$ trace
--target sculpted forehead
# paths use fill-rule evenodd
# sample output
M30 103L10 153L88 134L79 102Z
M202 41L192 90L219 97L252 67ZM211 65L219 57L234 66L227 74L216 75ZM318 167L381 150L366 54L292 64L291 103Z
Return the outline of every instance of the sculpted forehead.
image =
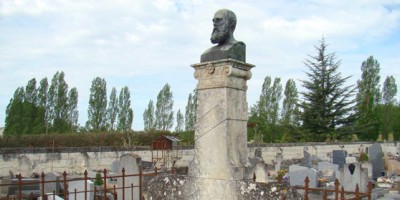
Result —
M220 10L216 12L214 16L214 19L223 19L227 18L227 10Z

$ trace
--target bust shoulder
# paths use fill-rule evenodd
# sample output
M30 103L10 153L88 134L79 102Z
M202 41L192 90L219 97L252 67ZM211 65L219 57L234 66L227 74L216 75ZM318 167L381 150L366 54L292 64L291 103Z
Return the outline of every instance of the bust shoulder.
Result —
M234 59L245 62L245 58L246 46L244 42L238 41L230 41L228 42L223 44L219 44L210 48L204 52L201 56L201 62L206 62L224 59L228 59L229 58Z

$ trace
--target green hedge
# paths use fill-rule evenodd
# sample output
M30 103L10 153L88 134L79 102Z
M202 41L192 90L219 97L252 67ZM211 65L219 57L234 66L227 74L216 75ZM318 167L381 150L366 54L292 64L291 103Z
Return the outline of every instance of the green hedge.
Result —
M29 147L53 147L53 142L55 147L87 147L110 146L121 146L125 147L142 146L149 146L153 140L157 138L162 135L171 135L178 136L181 134L173 133L166 131L149 131L147 132L140 132L118 133L117 132L111 133L110 132L94 133L86 132L88 133L79 133L57 134L24 135L6 136L0 137L0 147L6 148Z

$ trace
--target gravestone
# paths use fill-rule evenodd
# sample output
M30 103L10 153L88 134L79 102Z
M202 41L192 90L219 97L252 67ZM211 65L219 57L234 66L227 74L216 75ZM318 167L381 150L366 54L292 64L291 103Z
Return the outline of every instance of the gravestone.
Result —
M41 196L36 199L40 200L64 200L64 199L57 195L53 195L52 193L46 193L47 197L46 198L42 198Z
M307 167L306 167L298 165L290 165L289 168L289 172L294 171L301 170L305 170L309 168Z
M312 168L312 162L311 155L308 151L304 150L303 151L303 159L301 163L301 166L308 167L308 168Z
M366 192L368 188L367 189L368 183L368 176L366 171L361 168L361 164L357 163L346 163L341 170L341 175L340 180L341 186L342 184L346 192L347 191L355 191L356 187L357 183L358 185L360 193L361 192Z
M367 172L369 180L370 179L372 179L372 166L370 162L361 162L361 165L365 172L366 170Z
M258 158L262 158L262 152L261 148L256 148L254 153L254 157Z
M383 154L382 149L380 144L376 143L374 144L372 144L369 148L369 162L371 163L372 167L372 175L373 179L375 179L382 176L382 174L384 171L384 165Z
M112 162L111 167L111 171L116 174L118 174L122 171L118 171L120 170L120 160L116 160Z
M334 181L339 173L339 167L338 165L327 162L318 162L318 170L323 177L328 178L329 181Z
M356 163L357 162L357 158L353 156L350 156L346 157L345 161L346 159L346 163Z
M61 174L60 174L56 172L50 172L46 173L44 178L45 182L51 181L55 181L53 182L45 183L44 186L44 193L49 193L53 194L53 192L58 195L60 191L61 188L62 190L61 182L62 178ZM42 184L40 184L40 192L42 189Z
M281 168L281 163L283 159L282 154L283 153L277 153L276 158L275 156L276 160L275 167L275 171L278 172Z
M126 187L124 188L126 189L118 189L117 192L118 200L123 200L128 199L139 200L141 199L140 194L141 193L139 185L140 185L140 180L139 176L129 176L125 178L124 182L122 177L118 178L117 177L117 182L118 188ZM134 154L125 154L120 157L120 164L119 175L122 175L122 169L124 168L126 177L128 175L138 175L140 172L141 159L138 155ZM133 184L133 188L131 187ZM122 184L124 183L125 185Z
M339 169L340 167L341 169L346 162L346 152L343 150L333 150L332 153L332 163L335 164L339 165Z
M33 165L31 161L26 155L21 155L23 156L18 157L19 165L20 166L19 173L20 173L22 177L30 177L32 174L32 167Z
M87 191L86 196L87 200L93 200L94 198L94 185L93 181L89 180L86 181L86 184L84 180L77 180L75 181L70 181L68 187L69 196L69 200L81 200L85 199L85 192L84 194L85 188L85 183L86 185L86 189Z
M305 181L306 177L308 177L310 182L309 183L309 187L312 188L316 188L318 185L317 177L318 178L317 174L318 174L317 170L316 170L312 168L309 168L305 169L299 169L292 171L289 172L290 185L293 186L299 185L301 186L305 186Z

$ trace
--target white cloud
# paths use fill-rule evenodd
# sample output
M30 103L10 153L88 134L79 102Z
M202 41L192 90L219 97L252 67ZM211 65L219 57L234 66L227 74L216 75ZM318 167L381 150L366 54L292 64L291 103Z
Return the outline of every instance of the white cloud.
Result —
M175 109L183 111L187 96L195 86L195 82L190 64L199 62L200 54L211 45L209 39L212 27L211 19L215 11L221 8L231 8L238 17L238 25L235 34L236 39L244 41L247 46L247 62L257 65L253 70L253 77L249 82L248 100L250 105L254 104L260 93L262 81L266 75L281 77L283 83L289 78L302 79L304 68L303 62L307 55L315 53L313 48L323 36L327 39L329 52L337 52L338 58L342 59L343 75L353 74L358 79L360 63L370 55L377 55L377 59L382 63L382 73L395 72L399 64L397 51L400 44L399 38L400 20L399 1L337 1L332 0L314 1L215 1L209 0L179 1L160 0L156 1L136 0L119 0L115 1L101 0L35 0L29 1L0 1L0 73L0 81L5 84L0 85L0 127L4 121L6 107L16 87L24 86L28 80L34 77L38 79L45 77L51 78L56 71L65 71L69 87L78 87L79 95L80 123L85 122L89 88L94 77L98 76L106 78L109 92L113 86L119 88L128 84L131 92L135 115L134 129L142 128L141 116L150 99L155 100L157 93L167 81L171 85L176 103ZM399 74L394 74L396 79L400 80Z

